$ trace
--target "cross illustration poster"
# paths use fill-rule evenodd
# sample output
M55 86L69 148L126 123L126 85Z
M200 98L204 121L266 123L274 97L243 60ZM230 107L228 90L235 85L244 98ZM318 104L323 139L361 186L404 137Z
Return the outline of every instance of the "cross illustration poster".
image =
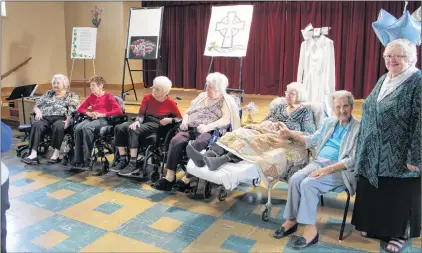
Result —
M252 19L253 7L252 5L236 5L232 6L226 6L212 7L211 17L208 32L204 55L209 56L238 57L242 57L246 55L251 23Z

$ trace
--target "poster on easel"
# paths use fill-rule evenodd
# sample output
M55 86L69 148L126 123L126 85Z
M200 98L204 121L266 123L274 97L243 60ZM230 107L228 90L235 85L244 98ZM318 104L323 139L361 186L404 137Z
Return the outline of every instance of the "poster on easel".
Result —
M208 32L204 55L206 56L235 57L242 57L246 56L253 11L253 5L235 5L233 6L213 6L211 16Z
M149 8L145 7L146 8L131 8L129 14L129 19L127 37L127 53L126 57L129 59L139 59L148 60L157 59L159 55L161 37L162 21L164 7L153 7Z
M72 37L71 58L74 59L95 59L96 55L96 46L97 32L97 28L83 27L73 27Z

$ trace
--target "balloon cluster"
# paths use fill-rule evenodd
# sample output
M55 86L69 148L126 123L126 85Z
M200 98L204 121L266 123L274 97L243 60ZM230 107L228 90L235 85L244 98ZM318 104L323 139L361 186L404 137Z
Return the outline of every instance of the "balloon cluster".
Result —
M373 22L372 26L375 32L381 43L385 46L390 42L397 39L404 38L417 45L421 45L421 21L420 17L421 7L417 10L411 15L407 9L402 16L398 19L383 9L380 10L377 21Z

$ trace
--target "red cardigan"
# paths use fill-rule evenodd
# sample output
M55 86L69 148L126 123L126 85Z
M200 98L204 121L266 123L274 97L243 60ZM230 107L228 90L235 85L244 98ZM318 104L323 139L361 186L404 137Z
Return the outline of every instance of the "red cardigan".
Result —
M77 111L80 113L86 114L87 110L88 107L91 106L91 112L96 112L104 114L108 117L109 116L118 115L123 114L122 110L120 107L113 94L109 92L105 92L103 96L99 97L91 93L91 94L80 106Z
M175 102L171 97L167 97L167 99L162 102L159 101L155 99L152 95L153 94L146 94L143 99L140 106L138 114L142 117L144 118L145 114L151 115L160 119L167 117L173 117L182 118L181 114Z

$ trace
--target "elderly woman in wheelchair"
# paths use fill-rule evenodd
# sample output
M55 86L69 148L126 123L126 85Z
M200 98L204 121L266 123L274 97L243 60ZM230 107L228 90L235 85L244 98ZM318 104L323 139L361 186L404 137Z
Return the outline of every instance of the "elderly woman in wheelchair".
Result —
M216 72L208 75L206 79L206 92L201 93L192 101L191 105L185 113L181 122L179 131L171 140L168 149L166 164L167 171L166 176L158 180L154 187L159 190L170 191L176 180L176 170L183 157L185 148L190 140L194 140L193 147L195 150L200 151L206 148L212 136L211 133L214 130L231 125L232 129L237 129L240 125L239 109L233 97L226 94L226 89L228 86L228 80L226 76L220 73ZM190 179L186 172L184 177L176 182L178 189L182 191L189 186Z
M28 156L23 158L22 161L27 164L39 164L37 153L39 145L42 141L43 134L46 134L47 130L51 129L51 141L50 145L54 148L54 152L49 161L49 163L58 163L60 160L59 156L60 150L65 133L65 130L69 127L71 120L71 115L79 105L79 96L74 93L69 91L69 81L67 77L61 74L55 74L52 79L52 90L49 90L41 96L41 98L36 101L33 111L35 114L35 120L32 124L29 140L29 144L28 148L31 152Z
M95 134L99 132L101 128L108 125L106 117L124 114L121 107L115 98L113 94L104 90L104 86L106 82L104 78L100 76L93 76L90 81L91 94L78 109L77 112L85 116L85 119L77 125L74 130L74 141L75 147L74 154L74 158L70 165L74 169L78 169L87 170L91 165L91 156L94 144ZM90 111L88 111L88 107L92 107Z
M227 134L221 138L221 142L230 138L228 148L239 149L234 147L237 145L244 147L248 147L251 145L256 145L267 146L273 148L279 148L275 142L263 144L266 140L271 142L271 135L281 127L286 127L294 131L309 135L315 132L316 128L312 110L303 106L306 96L306 91L302 83L292 83L287 86L285 97L286 103L282 103L271 109L267 117L257 126L247 126ZM237 163L243 159L225 149L220 146L219 143L212 145L208 151L204 153L200 153L189 144L186 149L189 158L199 167L207 166L209 170L216 170L221 166L228 162ZM245 144L246 136L250 137L251 143Z
M281 138L288 138L304 145L308 148L312 147L316 148L316 158L304 168L295 173L289 180L288 195L286 206L283 217L286 221L275 232L273 237L282 238L296 232L299 222L306 225L303 236L294 242L293 247L297 249L304 248L318 242L319 238L316 226L317 206L320 196L339 187L344 187L353 195L356 189L356 175L354 169L354 160L358 131L359 133L360 122L352 117L352 113L354 101L353 97L351 93L343 90L334 92L332 96L332 101L335 117L329 118L324 121L323 125L317 132L310 136L306 136L300 133L284 128L280 134Z
M172 86L172 82L165 76L159 76L154 79L151 93L145 95L141 103L139 110L139 115L134 122L126 122L115 127L114 134L115 145L118 150L120 157L119 162L109 170L120 173L118 174L124 176L130 175L136 169L136 163L139 143L141 143L149 136L156 133L159 130L160 126L168 126L176 122L181 120L182 116L173 98L168 96ZM125 153L127 148L129 148L129 154Z

